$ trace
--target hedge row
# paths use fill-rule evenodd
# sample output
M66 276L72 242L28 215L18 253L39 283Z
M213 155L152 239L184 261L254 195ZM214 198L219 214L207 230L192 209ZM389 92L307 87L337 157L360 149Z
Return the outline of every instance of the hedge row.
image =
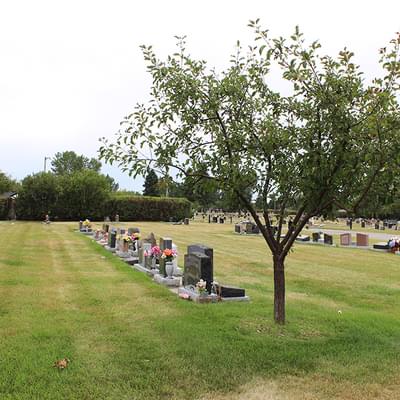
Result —
M140 196L116 196L106 203L105 210L106 210L105 214L113 217L117 214L119 215L121 221L135 221L139 220L146 221L159 221L180 220L191 215L191 204L188 200L181 198L167 198Z
M181 198L167 198L136 196L126 196L116 195L101 202L97 201L85 201L81 200L78 205L71 201L69 205L60 206L59 201L41 206L42 202L35 204L35 201L29 201L17 200L17 219L24 220L43 220L47 212L50 212L50 218L54 221L70 221L88 218L93 221L100 220L107 216L113 219L117 213L120 217L120 221L161 221L180 220L191 215L191 204L188 200ZM6 203L3 203L0 199L0 219L7 219L7 214Z

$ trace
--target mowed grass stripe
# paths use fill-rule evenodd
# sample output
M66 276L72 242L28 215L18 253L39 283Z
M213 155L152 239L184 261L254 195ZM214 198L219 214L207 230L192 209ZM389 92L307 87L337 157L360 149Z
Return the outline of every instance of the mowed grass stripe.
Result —
M180 300L166 289L156 285L147 277L133 270L86 237L74 232L75 224L39 224L18 222L14 225L0 224L0 348L1 352L0 399L196 399L208 394L234 398L239 387L249 382L276 382L282 395L293 393L295 383L301 382L310 398L380 398L373 393L395 394L398 388L400 328L397 320L400 310L397 283L400 277L396 257L361 251L298 246L288 260L288 324L283 328L272 323L272 266L263 241L256 237L240 237L231 234L233 226L196 223L188 227L159 223L131 223L141 227L145 236L149 231L172 237L179 246L182 262L186 244L202 242L215 247L215 276L226 282L244 286L252 298L252 303L198 305ZM50 366L54 360L66 356L73 360L66 371L59 372ZM338 315L339 306L344 312Z

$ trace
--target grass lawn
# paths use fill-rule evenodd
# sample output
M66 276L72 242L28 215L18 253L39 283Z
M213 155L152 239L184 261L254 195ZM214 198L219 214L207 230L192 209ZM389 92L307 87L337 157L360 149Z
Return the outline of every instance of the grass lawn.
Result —
M203 243L214 247L214 274L217 281L245 287L252 300L248 303L196 304L179 299L166 289L155 284L146 276L133 270L88 238L73 231L78 224L57 223L46 226L39 223L1 222L0 227L0 399L205 399L232 400L278 399L400 399L400 257L370 251L297 245L287 262L287 326L279 327L272 322L272 266L268 250L260 237L234 235L233 226L197 222L187 226L174 226L164 223L131 223L124 226L139 226L145 235L151 232L172 237L179 247L182 264L185 247L191 243ZM64 357L72 359L68 369L60 372L51 366L55 360Z

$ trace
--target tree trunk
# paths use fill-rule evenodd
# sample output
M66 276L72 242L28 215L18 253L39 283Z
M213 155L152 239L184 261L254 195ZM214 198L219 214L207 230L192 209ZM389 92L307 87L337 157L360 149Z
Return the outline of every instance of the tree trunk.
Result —
M274 257L274 319L276 323L281 324L285 324L285 284L284 261L278 257Z

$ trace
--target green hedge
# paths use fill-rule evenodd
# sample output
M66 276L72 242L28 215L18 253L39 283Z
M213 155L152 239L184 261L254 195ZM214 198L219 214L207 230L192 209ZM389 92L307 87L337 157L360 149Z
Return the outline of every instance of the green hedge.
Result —
M120 221L169 221L170 219L177 220L182 220L183 218L191 216L191 204L187 199L181 198L173 198L138 196L125 196L117 195L107 202L105 206L105 214L115 218L116 213L120 216Z

